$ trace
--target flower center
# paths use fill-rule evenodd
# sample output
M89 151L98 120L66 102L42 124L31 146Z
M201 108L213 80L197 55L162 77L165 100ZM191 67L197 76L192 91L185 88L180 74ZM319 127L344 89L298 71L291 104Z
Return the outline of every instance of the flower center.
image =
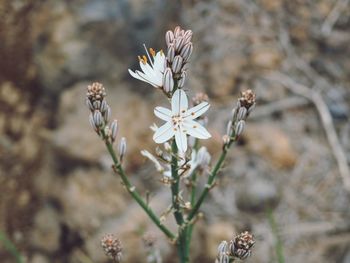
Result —
M180 126L183 121L183 117L180 115L174 115L173 114L172 119L173 126Z

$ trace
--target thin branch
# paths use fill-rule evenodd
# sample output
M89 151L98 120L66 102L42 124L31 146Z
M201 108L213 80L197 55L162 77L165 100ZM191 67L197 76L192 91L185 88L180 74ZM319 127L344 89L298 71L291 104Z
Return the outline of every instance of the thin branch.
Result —
M334 6L330 13L329 13L321 27L321 33L325 36L329 36L334 26L339 18L341 14L347 6L349 2L349 0L337 0L337 1Z
M322 124L324 129L330 146L334 156L337 162L340 174L343 181L344 187L350 193L350 170L347 162L347 158L345 152L342 148L333 123L331 115L327 106L321 95L318 91L309 88L301 84L296 82L291 78L288 75L276 72L271 74L266 78L272 81L276 81L278 82L291 91L296 94L304 97L311 101L315 106L321 119Z

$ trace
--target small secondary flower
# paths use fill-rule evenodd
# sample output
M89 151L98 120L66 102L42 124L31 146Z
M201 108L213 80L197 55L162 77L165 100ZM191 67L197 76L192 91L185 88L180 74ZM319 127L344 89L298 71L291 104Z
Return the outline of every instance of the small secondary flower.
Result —
M139 56L139 62L141 71L137 70L133 71L129 69L128 70L131 76L135 78L150 84L156 88L163 88L163 75L165 70L166 64L166 58L162 50L156 53L152 48L149 53L146 48L147 56Z
M210 106L208 102L203 102L196 106L188 110L188 101L186 93L182 90L178 88L173 95L171 102L171 110L163 107L156 107L154 110L155 115L166 122L165 124L157 129L152 139L157 143L163 143L175 136L176 144L180 152L186 152L187 148L187 134L194 137L201 139L207 139L211 137L208 131L200 124L193 120L204 114L208 110Z

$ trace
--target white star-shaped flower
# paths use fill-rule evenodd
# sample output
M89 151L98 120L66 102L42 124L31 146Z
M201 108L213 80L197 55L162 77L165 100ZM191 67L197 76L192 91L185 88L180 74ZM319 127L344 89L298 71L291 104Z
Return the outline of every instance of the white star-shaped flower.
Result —
M178 148L180 152L186 152L187 148L187 134L194 137L201 139L207 139L211 137L208 131L200 124L193 120L200 116L208 110L210 106L208 102L203 102L196 106L188 110L188 101L186 93L182 89L177 89L174 93L171 100L171 110L167 109L163 107L156 107L154 110L155 115L162 120L166 121L166 123L157 129L152 139L157 143L163 143L167 141L174 136Z
M156 53L153 49L150 49L151 56L148 52L146 48L147 56L147 57L145 56L139 57L139 61L140 67L142 71L137 70L133 71L129 69L128 70L131 76L142 81L146 82L150 84L156 88L161 88L163 85L163 76L166 66L166 59L164 54L162 50ZM147 58L148 56L149 62L149 64Z

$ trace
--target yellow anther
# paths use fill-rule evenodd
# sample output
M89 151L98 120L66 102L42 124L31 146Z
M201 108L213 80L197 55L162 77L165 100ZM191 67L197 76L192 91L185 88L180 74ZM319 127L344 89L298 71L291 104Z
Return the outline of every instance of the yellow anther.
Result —
M155 58L156 53L153 48L149 48L149 51L153 58L154 56Z
M148 63L147 62L147 60L146 56L141 56L143 57L139 56L138 57L139 61L143 63L144 64Z

